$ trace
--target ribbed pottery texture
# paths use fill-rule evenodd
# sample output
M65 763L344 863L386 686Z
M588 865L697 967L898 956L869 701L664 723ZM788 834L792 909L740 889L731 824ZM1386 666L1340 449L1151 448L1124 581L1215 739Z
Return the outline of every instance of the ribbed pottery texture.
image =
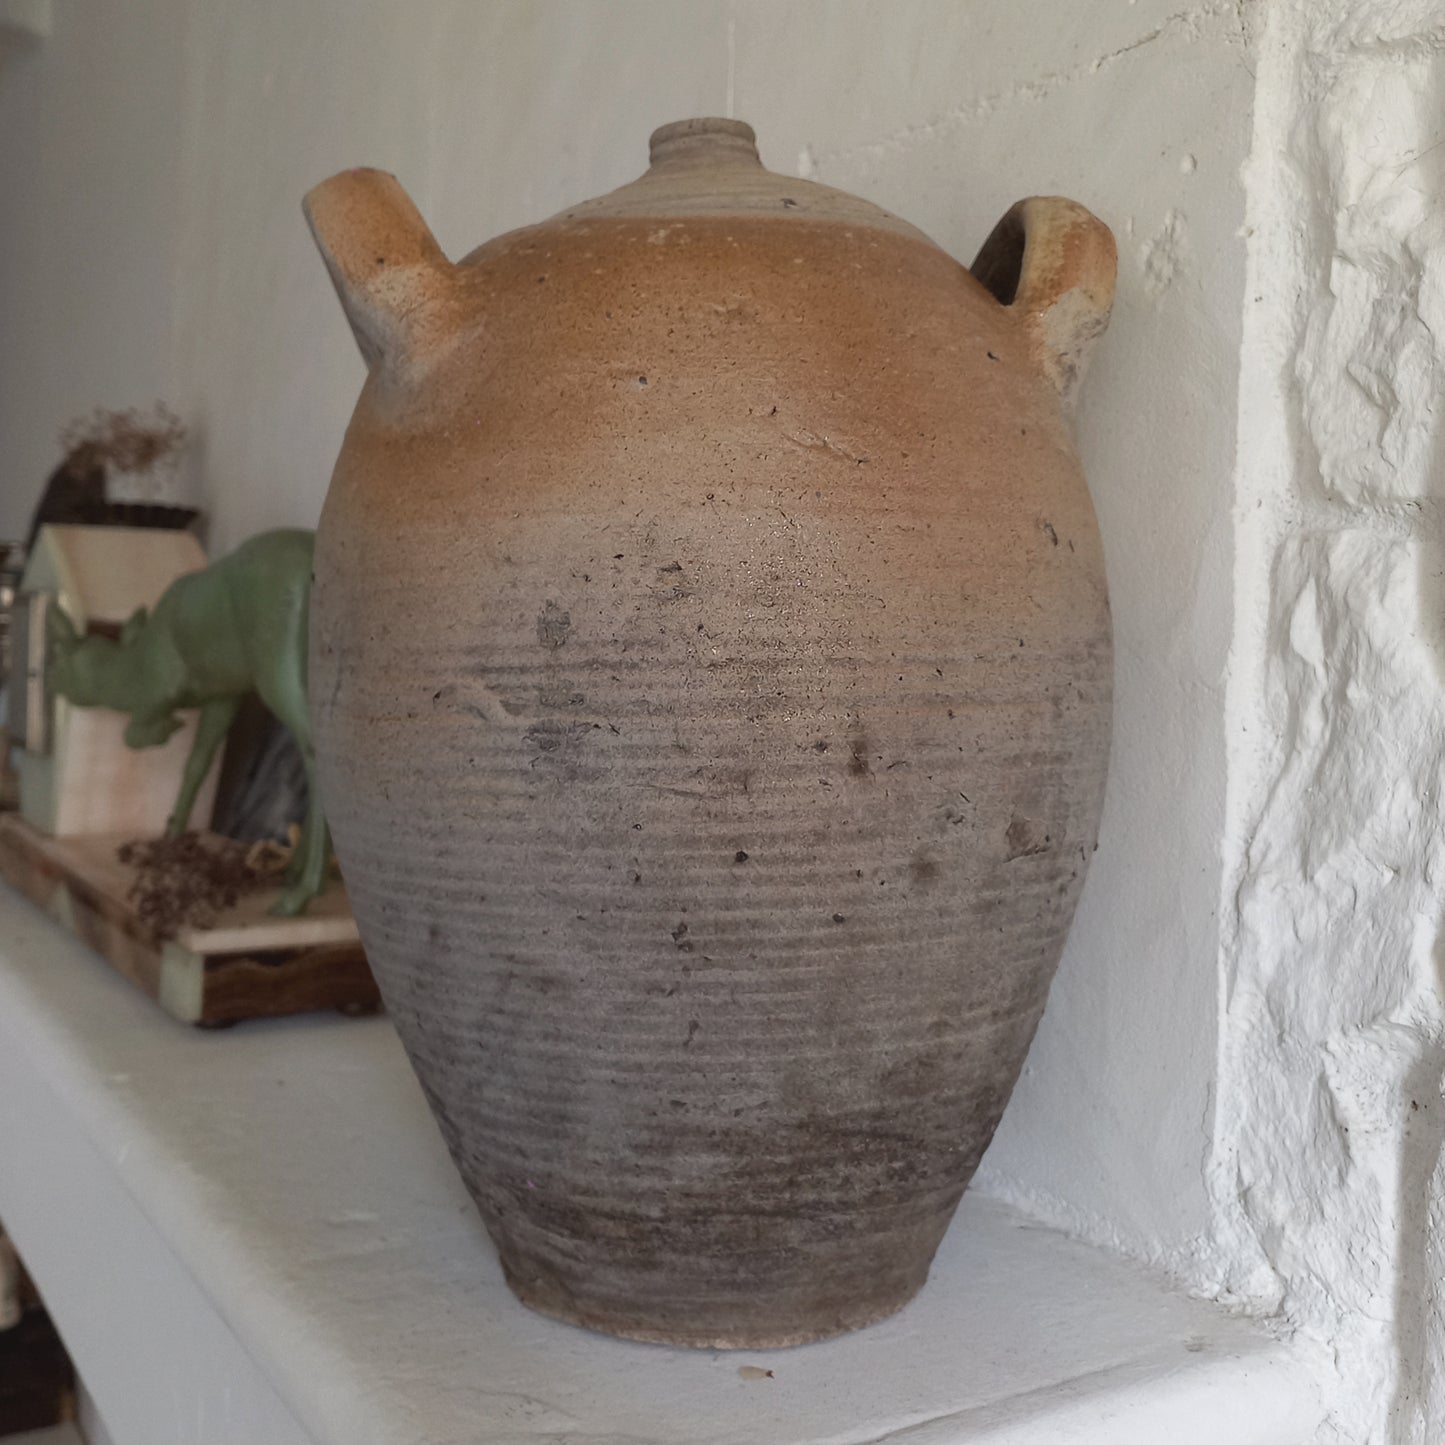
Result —
M393 180L349 171L313 191L307 210L371 370L338 462L317 540L310 687L326 805L366 948L398 1030L518 1297L539 1310L619 1335L704 1346L788 1345L868 1324L910 1299L998 1122L1036 1027L1095 841L1110 725L1110 636L1101 552L1089 500L1059 409L1084 344L1107 320L1114 252L1106 229L1068 201L1028 201L999 226L972 275L913 229L860 200L762 170L745 125L704 120L658 132L652 171L628 188L448 263Z

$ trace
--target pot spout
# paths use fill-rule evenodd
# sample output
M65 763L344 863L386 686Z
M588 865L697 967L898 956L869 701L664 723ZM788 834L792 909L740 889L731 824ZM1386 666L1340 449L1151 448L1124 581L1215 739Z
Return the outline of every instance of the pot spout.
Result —
M447 260L413 202L394 176L375 169L349 169L315 186L306 196L302 207L368 369L403 373L422 365L449 340L457 325L456 304L459 288L458 269Z

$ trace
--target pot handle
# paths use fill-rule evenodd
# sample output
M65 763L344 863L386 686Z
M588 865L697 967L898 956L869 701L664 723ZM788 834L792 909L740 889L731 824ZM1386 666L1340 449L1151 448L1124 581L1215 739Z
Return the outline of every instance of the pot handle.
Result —
M1107 226L1080 204L1060 197L1032 197L1016 203L999 221L979 251L970 271L1003 305L1019 313L1030 336L1038 363L1066 402L1073 398L1090 345L1107 328L1113 299L1117 265L1115 239Z
M458 271L446 258L413 202L394 176L379 170L363 168L344 171L315 186L304 198L303 210L368 369L402 371L424 363L457 329Z

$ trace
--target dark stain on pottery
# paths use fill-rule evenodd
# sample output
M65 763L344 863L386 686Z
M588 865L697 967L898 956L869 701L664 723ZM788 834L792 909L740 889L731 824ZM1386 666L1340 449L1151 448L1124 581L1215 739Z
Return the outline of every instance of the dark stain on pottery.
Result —
M910 880L920 888L929 887L937 881L942 871L939 863L924 850L917 850L910 859L908 869Z
M1006 848L1005 858L1010 861L1020 858L1037 856L1048 852L1051 845L1051 836L1043 824L1033 819L1021 816L1014 816L1009 823L1005 836Z
M567 640L572 624L570 612L563 609L558 603L549 599L537 619L536 630L538 639L545 647L560 648Z

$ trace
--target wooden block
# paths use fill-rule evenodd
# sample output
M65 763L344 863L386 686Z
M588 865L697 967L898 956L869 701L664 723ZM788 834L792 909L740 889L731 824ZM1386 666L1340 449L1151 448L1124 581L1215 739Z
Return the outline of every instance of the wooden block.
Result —
M74 1368L47 1312L38 1305L26 1310L19 1323L0 1332L0 1436L29 1432L76 1419Z
M51 607L63 611L79 631L117 632L138 606L153 607L173 580L206 567L205 552L189 532L143 527L48 525L40 530L22 576L16 605L25 622L24 678L16 678L11 686L25 689L44 716L36 725L27 706L15 758L22 814L43 833L58 837L120 833L137 838L160 834L177 798L197 724L194 709L180 713L181 728L162 745L139 749L127 747L123 735L130 718L109 708L75 706L61 696L46 701L44 620ZM212 769L196 801L191 822L209 820L218 770Z
M0 877L46 910L94 948L109 964L183 1022L214 1027L246 1019L328 1009L367 1014L380 1008L380 996L366 962L344 887L334 882L302 918L282 920L268 913L280 890L268 889L247 895L205 927L182 927L174 938L162 939L141 921L129 896L136 870L118 860L119 837L54 838L41 834L17 814L0 815Z
M26 1432L27 1441L35 1437L29 1434L76 1418L75 1373L66 1351L31 1280L8 1237L0 1227L0 1437Z
M156 748L128 748L123 737L129 716L106 708L81 708L57 697L54 701L55 734L50 754L38 755L17 747L14 758L22 813L41 833L60 837L116 834L132 837L154 836L163 830L179 791L184 766L194 742L198 714L192 709L178 714L181 726L171 738ZM220 762L215 763L199 791L191 815L191 826L202 825L211 817Z

